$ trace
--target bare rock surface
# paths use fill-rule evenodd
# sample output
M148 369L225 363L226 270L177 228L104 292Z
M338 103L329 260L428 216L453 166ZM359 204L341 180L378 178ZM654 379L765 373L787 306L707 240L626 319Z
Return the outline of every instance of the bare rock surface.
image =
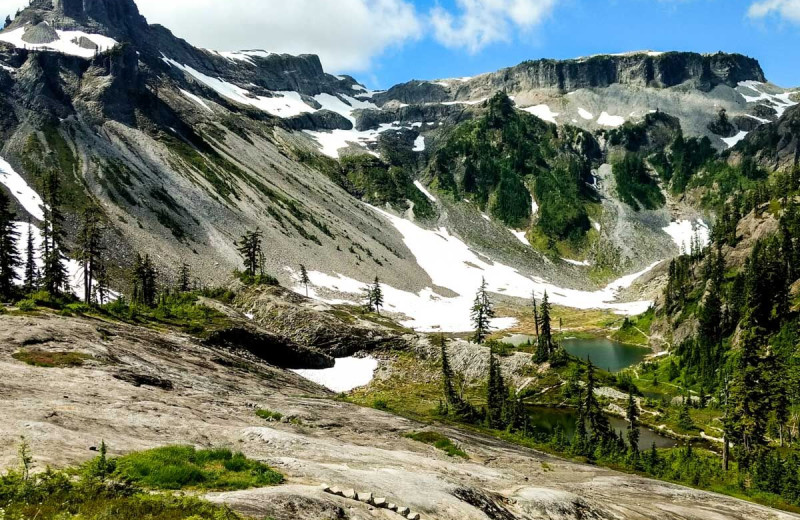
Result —
M9 467L16 463L16 443L22 434L31 442L37 469L79 463L97 454L89 449L105 439L113 455L170 444L187 443L199 446L227 446L270 464L287 476L287 484L271 488L208 494L209 499L256 517L270 516L279 520L400 518L394 511L324 492L322 485L378 496L425 519L449 520L524 519L699 519L783 520L799 517L723 496L554 458L496 439L444 426L433 427L457 442L471 456L468 461L450 458L435 448L404 438L402 434L424 428L421 424L383 412L329 399L331 393L289 372L203 344L190 337L96 320L47 315L34 317L0 315L0 466ZM54 352L82 352L92 358L78 368L42 368L30 366L11 357L17 351L34 348ZM128 372L170 381L172 389L142 381L138 386L115 375ZM272 409L296 420L289 423L267 423L254 414L256 408Z

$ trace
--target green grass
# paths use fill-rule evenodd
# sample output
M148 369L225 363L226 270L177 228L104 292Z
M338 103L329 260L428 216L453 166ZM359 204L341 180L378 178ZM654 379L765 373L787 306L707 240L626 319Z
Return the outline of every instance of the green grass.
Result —
M467 453L445 436L437 432L428 431L422 432L405 434L404 436L410 439L433 446L438 449L445 452L449 457L459 457L465 459L469 459Z
M148 488L167 490L191 489L202 490L235 490L276 485L283 482L283 476L260 462L248 459L242 453L235 453L228 449L197 450L191 446L170 446L131 454L117 460L117 475Z
M24 350L15 353L11 356L17 360L32 366L48 368L73 368L82 366L86 360L92 359L91 355L75 352L49 352L36 349Z
M283 417L281 413L268 410L264 409L260 409L255 412L257 416L268 421L272 421L276 422L280 421Z

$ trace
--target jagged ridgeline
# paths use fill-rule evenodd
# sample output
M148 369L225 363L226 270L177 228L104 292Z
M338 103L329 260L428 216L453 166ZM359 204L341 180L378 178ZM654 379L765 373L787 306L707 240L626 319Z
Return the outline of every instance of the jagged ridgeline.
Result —
M555 240L580 239L590 226L586 205L596 201L596 194L592 187L591 162L600 158L600 149L591 134L574 127L558 127L517 109L507 95L499 93L489 100L486 114L474 120L465 122L454 128L445 139L444 145L437 151L430 167L434 186L456 198L467 197L509 226L526 227L532 216L533 200L538 204L540 214L537 225L546 236Z

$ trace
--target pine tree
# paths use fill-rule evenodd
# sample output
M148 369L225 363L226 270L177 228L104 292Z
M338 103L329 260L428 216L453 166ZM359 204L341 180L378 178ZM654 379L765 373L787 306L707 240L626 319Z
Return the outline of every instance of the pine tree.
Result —
M300 267L300 283L305 287L306 297L308 297L309 293L308 288L310 281L310 279L305 265L301 264Z
M586 384L585 413L591 429L591 443L593 448L602 445L608 438L611 433L611 429L608 419L605 415L594 393L596 387L595 368L590 359L587 368Z
M133 278L134 284L133 299L135 303L151 307L155 306L157 288L156 283L157 274L149 255L142 256L138 253L137 255L133 270Z
M573 452L577 455L585 455L589 452L587 443L588 443L586 424L586 418L584 402L582 394L583 389L579 389L577 395L578 408L577 410L576 431L573 440Z
M58 174L55 170L51 170L45 178L44 187L44 213L42 253L43 270L42 281L44 289L54 295L59 295L70 289L66 268L64 261L67 252L63 245L65 236L63 226L64 218L60 208L60 180Z
M32 293L38 289L39 281L39 276L36 263L34 242L33 237L33 226L28 219L27 232L26 249L24 270L23 289L26 295Z
M450 406L457 406L461 400L455 389L454 382L454 375L449 362L449 357L446 348L446 338L442 333L439 338L441 351L442 367L442 377L445 402Z
M264 267L262 259L263 255L262 246L263 234L258 227L254 231L250 231L241 236L239 240L236 244L237 249L242 256L245 269L245 274L254 279L258 273L259 269Z
M504 429L505 425L503 420L504 414L504 409L507 393L501 369L493 351L490 350L489 369L489 375L487 387L487 420L489 427L496 429Z
M184 261L183 261L180 268L178 280L178 288L180 292L185 293L189 292L191 289L191 279L190 268L188 264Z
M10 208L10 201L4 192L0 191L0 299L7 300L11 300L16 291L15 284L15 280L17 279L16 268L22 265L17 248L17 242L19 237L14 225L14 215Z
M10 26L12 22L10 15L7 15L4 21L3 29L4 29Z
M94 286L95 300L98 305L104 305L108 302L109 290L109 281L107 269L104 263L99 263L96 268L96 282Z
M366 286L362 289L363 295L363 305L365 312L371 313L375 311L375 307L373 286L371 284Z
M540 334L539 329L539 315L536 297L533 291L531 296L532 302L535 330L536 334L537 342Z
M93 285L96 274L97 265L101 262L100 256L101 248L100 243L102 231L99 216L96 209L90 207L85 209L82 218L82 224L77 239L77 248L75 252L76 259L80 262L84 280L84 303L89 306L92 303Z
M378 276L376 276L373 284L371 289L372 295L372 302L376 312L380 315L380 309L384 306L384 301L382 289L380 281Z
M471 312L471 316L475 331L472 341L478 344L483 344L491 329L491 319L495 316L492 304L488 296L487 288L487 284L484 278L476 295Z
M640 435L638 419L639 417L639 412L637 404L632 393L629 393L628 400L628 404L626 413L626 417L628 422L627 431L628 442L631 456L634 460L638 458L639 452L639 443Z
M539 364L548 360L554 352L551 325L551 318L550 313L551 309L547 292L545 291L540 309L540 333L538 338L536 360Z

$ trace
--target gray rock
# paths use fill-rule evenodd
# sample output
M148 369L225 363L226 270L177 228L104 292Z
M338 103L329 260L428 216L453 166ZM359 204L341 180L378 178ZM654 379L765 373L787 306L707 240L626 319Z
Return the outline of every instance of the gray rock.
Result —
M421 517L419 513L411 512L409 512L406 517L409 520L420 520Z
M386 498L375 498L373 501L373 505L374 505L379 508L386 508L388 504Z
M72 42L84 49L94 50L98 50L98 45L88 38L84 36L80 36L82 37L72 39Z
M344 491L342 496L345 498L349 499L354 500L358 497L354 489L348 489Z
M59 38L58 34L52 26L46 22L42 22L27 29L22 36L22 40L31 44L47 44L58 40Z
M398 507L397 512L399 514L403 516L405 516L409 514L410 513L410 509L407 507Z
M368 504L372 504L374 499L372 493L364 492L360 492L357 497L358 501L363 502Z
M388 509L392 511L397 511L398 507L396 504L392 503L388 503L386 507Z

